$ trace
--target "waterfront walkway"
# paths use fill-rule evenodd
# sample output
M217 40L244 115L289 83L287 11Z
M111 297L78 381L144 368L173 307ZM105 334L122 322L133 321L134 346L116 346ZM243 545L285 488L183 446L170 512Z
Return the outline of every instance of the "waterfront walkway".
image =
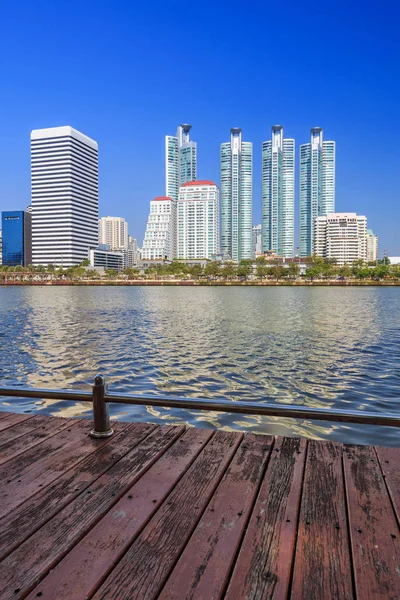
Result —
M115 436L98 441L88 436L92 423L83 420L0 413L0 599L80 599L87 598L120 600L251 599L391 599L400 598L400 449L380 448L201 429L120 423L114 424Z

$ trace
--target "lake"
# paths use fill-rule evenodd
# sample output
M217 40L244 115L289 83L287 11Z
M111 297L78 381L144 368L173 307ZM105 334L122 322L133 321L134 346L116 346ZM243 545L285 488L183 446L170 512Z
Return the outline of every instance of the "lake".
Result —
M0 386L20 385L70 389L87 389L98 372L104 374L112 391L248 400L303 404L311 406L399 412L400 288L364 287L329 288L325 287L191 287L0 287ZM295 435L352 442L400 446L400 431L393 428L338 424L216 413L111 405L112 415L123 420L175 423L185 422L201 427L217 427L286 435ZM86 403L23 400L0 398L0 410L90 417L90 409Z

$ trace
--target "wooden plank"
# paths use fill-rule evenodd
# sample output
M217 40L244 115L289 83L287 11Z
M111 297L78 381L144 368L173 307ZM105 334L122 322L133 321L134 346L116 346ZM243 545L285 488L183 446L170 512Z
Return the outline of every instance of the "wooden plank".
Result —
M248 526L226 595L226 599L235 600L246 598L254 600L286 598L288 593L298 517L307 444L306 440L291 438L277 438L275 446Z
M243 533L251 512L274 441L274 437L247 434L234 457L228 470L215 493L171 575L158 598L162 600L203 599L211 600L220 598L225 588Z
M110 469L56 515L31 537L3 560L0 565L0 598L4 600L24 597L104 515L120 498L168 448L181 434L185 428L179 427L156 428L148 437L120 460Z
M353 564L356 592L357 597L363 600L378 599L398 599L400 595L400 550L398 525L373 447L345 445L343 456Z
M25 428L30 424L32 430L24 435L19 435L14 439L8 441L0 447L0 465L15 457L29 449L41 443L45 440L55 435L61 431L70 428L76 421L76 419L54 418L33 417L33 418L5 431L4 433L8 432L12 433L19 428ZM2 436L0 443L5 440Z
M291 596L294 600L301 598L320 600L338 599L351 600L353 595L350 553L350 543L348 535L342 461L342 449L340 444L332 442L320 442L309 440L301 506Z
M242 434L222 432L217 432L179 482L161 507L129 549L94 597L123 600L145 599L156 597L197 523L229 464L242 438Z
M35 416L32 414L9 414L4 418L0 420L0 431L2 431L17 424L22 422L33 418Z
M39 592L43 597L71 600L90 597L114 566L152 515L157 511L166 496L189 467L213 434L211 430L197 430L191 428L165 452L161 458L128 490L120 500L74 548L66 556L32 592L28 598L36 598Z
M0 520L0 560L2 560L16 548L86 489L146 437L157 426L143 423L127 424L120 424L112 425L116 431L113 437L107 439L105 443L95 448L93 453L60 476L56 481L29 498L4 518Z
M5 417L9 416L13 413L5 412L4 412L0 410L0 419L4 418Z
M391 499L396 513L398 524L400 524L400 448L390 448L376 447L376 451Z
M0 432L0 449L15 439L28 433L30 433L35 429L47 424L51 421L52 417L42 416L37 415L27 420L23 421L16 425L12 427L7 428Z

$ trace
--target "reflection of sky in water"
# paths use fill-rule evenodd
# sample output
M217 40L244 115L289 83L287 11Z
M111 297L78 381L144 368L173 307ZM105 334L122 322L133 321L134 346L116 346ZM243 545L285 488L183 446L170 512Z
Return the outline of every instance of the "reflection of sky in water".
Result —
M400 338L400 290L393 288L184 288L40 287L4 288L0 289L0 385L20 384L56 388L81 388L91 384L97 371L104 373L113 391L211 397L339 407L362 410L397 411L399 372L396 361ZM126 420L152 420L160 423L187 420L191 425L228 427L280 434L302 435L361 442L396 444L398 435L392 429L310 422L299 423L292 420L150 408L121 405L111 407L114 415ZM53 401L3 400L3 410L11 404L15 410L38 410L70 416L89 413L88 405Z

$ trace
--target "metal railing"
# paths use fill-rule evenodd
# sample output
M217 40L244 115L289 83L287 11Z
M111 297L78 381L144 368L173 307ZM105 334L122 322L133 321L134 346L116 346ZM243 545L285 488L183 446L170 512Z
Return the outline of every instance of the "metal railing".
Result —
M382 414L375 412L353 411L341 409L309 407L302 405L286 405L282 404L239 401L233 401L222 399L217 400L144 395L113 394L108 392L108 388L104 376L97 374L91 391L54 390L22 387L0 388L0 396L75 401L91 402L93 406L93 416L94 426L90 436L98 438L108 437L113 434L110 422L109 403L115 403L195 410L222 412L301 419L385 426L400 427L400 415L389 413Z

